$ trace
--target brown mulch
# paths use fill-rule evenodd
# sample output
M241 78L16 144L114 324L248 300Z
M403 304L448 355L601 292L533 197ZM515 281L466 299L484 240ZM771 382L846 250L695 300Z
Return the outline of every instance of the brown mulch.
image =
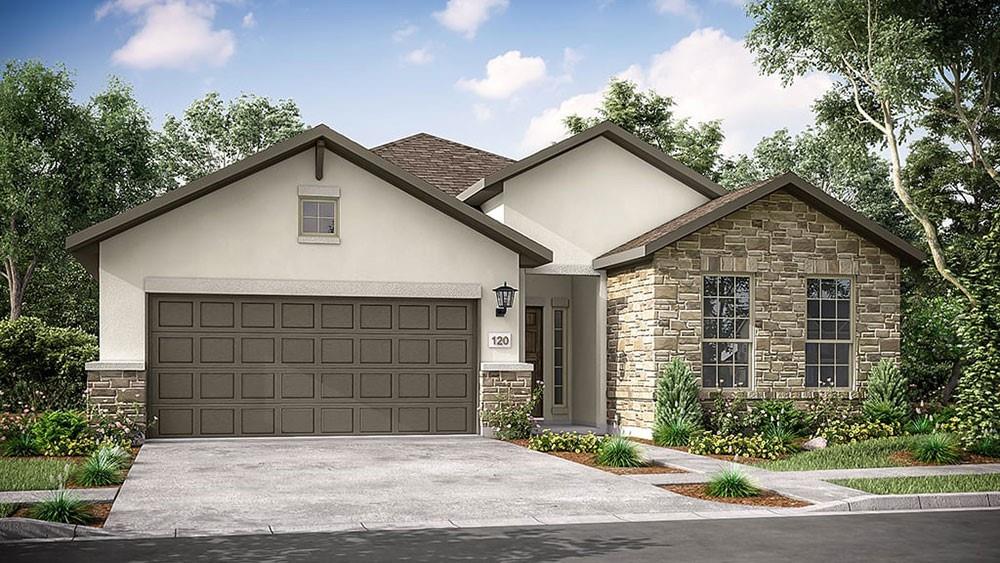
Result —
M90 527L102 528L112 508L112 503L102 502L98 503L89 503L89 510L91 517L90 521L86 525ZM29 504L21 507L14 512L13 517L30 518L29 514L30 508Z
M659 487L672 492L690 497L710 501L741 505L792 508L808 506L812 503L787 497L773 491L762 490L758 496L737 498L733 497L715 497L707 494L705 484L681 484L677 485L657 485Z
M551 455L604 471L620 475L645 474L682 473L686 473L686 471L668 466L654 464L640 467L624 468L602 466L596 463L595 458L595 454L586 453L564 452L547 452Z

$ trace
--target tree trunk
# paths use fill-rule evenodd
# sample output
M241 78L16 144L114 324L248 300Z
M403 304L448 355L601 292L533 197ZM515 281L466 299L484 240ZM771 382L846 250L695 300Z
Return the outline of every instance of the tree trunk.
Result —
M10 312L8 317L12 320L20 318L23 306L25 290L29 282L35 266L35 261L30 262L23 272L18 272L17 266L12 258L8 257L4 265L4 276L7 280L8 284Z
M962 370L962 359L957 359L953 361L951 372L949 379L942 390L942 402L945 404L949 404L961 378Z

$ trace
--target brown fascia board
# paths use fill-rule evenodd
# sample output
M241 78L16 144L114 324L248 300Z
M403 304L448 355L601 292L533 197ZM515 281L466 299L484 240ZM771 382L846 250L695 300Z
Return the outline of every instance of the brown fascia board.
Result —
M608 120L570 137L543 149L510 165L483 179L481 184L472 187L458 197L470 205L478 207L502 191L504 182L600 136L607 138L632 154L709 198L714 199L727 193L725 189L702 175Z
M289 157L315 147L318 141L323 141L325 148L497 242L518 253L522 267L534 267L551 262L553 254L550 250L507 226L473 209L331 129L325 125L319 125L240 161L69 236L66 241L66 247L95 278L99 267L99 251L96 247L102 241L255 173Z
M863 236L907 264L916 265L926 260L925 253L873 221L862 215L820 189L810 184L792 172L787 172L754 189L747 190L747 194L687 223L659 238L642 246L598 258L593 261L593 268L605 270L634 264L650 258L657 251L751 204L781 189L786 189L851 230Z

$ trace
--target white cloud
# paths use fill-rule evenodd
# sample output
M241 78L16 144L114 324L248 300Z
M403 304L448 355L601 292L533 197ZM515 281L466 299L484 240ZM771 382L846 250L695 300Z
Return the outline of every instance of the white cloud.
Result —
M659 14L668 14L687 17L694 19L699 19L699 10L688 0L654 0L653 7Z
M428 48L420 48L408 52L403 58L405 62L416 65L421 65L429 63L433 61L433 55Z
M583 60L583 55L576 49L569 47L565 47L563 51L563 70L565 74L570 74L576 65Z
M248 12L242 19L242 27L247 29L251 29L257 27L257 22L253 13L254 12Z
M142 69L162 68L191 69L203 66L221 66L235 53L236 43L232 32L225 29L214 29L213 24L216 11L214 4L195 0L118 0L101 6L95 13L99 19L117 11L136 16L140 22L140 28L111 56L114 62L127 66Z
M722 149L728 155L749 152L762 137L781 127L788 127L794 135L813 122L812 103L834 83L827 75L816 73L802 77L789 87L783 87L778 77L760 75L750 52L738 41L719 29L706 28L695 31L652 59L647 69L635 64L618 75L635 82L641 87L674 98L677 114L697 122L720 119L726 136ZM568 136L560 120L571 113L586 114L586 104L598 105L602 91L572 97L559 106L547 109L531 120L522 141L523 150L535 150Z
M478 103L473 105L473 112L475 117L477 121L488 121L492 119L493 115L492 110L488 105Z
M479 27L494 15L503 12L509 5L509 0L448 0L445 9L433 14L440 23L449 29L461 33L468 39L474 38Z
M392 32L392 40L397 43L405 40L416 33L420 29L415 25L411 24L407 24Z
M543 59L539 57L523 57L520 51L513 50L507 52L488 61L486 68L486 77L482 79L462 79L458 81L457 87L468 90L482 97L490 99L503 99L509 97L519 90L546 77L546 66Z

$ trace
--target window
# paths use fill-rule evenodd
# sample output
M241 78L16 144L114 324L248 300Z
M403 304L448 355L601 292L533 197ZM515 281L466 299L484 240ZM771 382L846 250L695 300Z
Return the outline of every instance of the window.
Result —
M565 356L566 351L565 346L566 341L565 332L565 310L557 307L553 312L553 348L554 352L553 359L553 405L560 406L565 404L564 398L565 390L565 365L566 361Z
M703 388L749 387L750 378L751 334L751 311L750 278L743 276L703 276L703 321L702 366Z
M300 199L301 218L300 233L304 235L337 235L337 207L338 199L327 198L329 199Z
M835 279L807 279L807 311L806 372L805 383L807 387L845 387L849 385L852 357L851 280L846 278Z

